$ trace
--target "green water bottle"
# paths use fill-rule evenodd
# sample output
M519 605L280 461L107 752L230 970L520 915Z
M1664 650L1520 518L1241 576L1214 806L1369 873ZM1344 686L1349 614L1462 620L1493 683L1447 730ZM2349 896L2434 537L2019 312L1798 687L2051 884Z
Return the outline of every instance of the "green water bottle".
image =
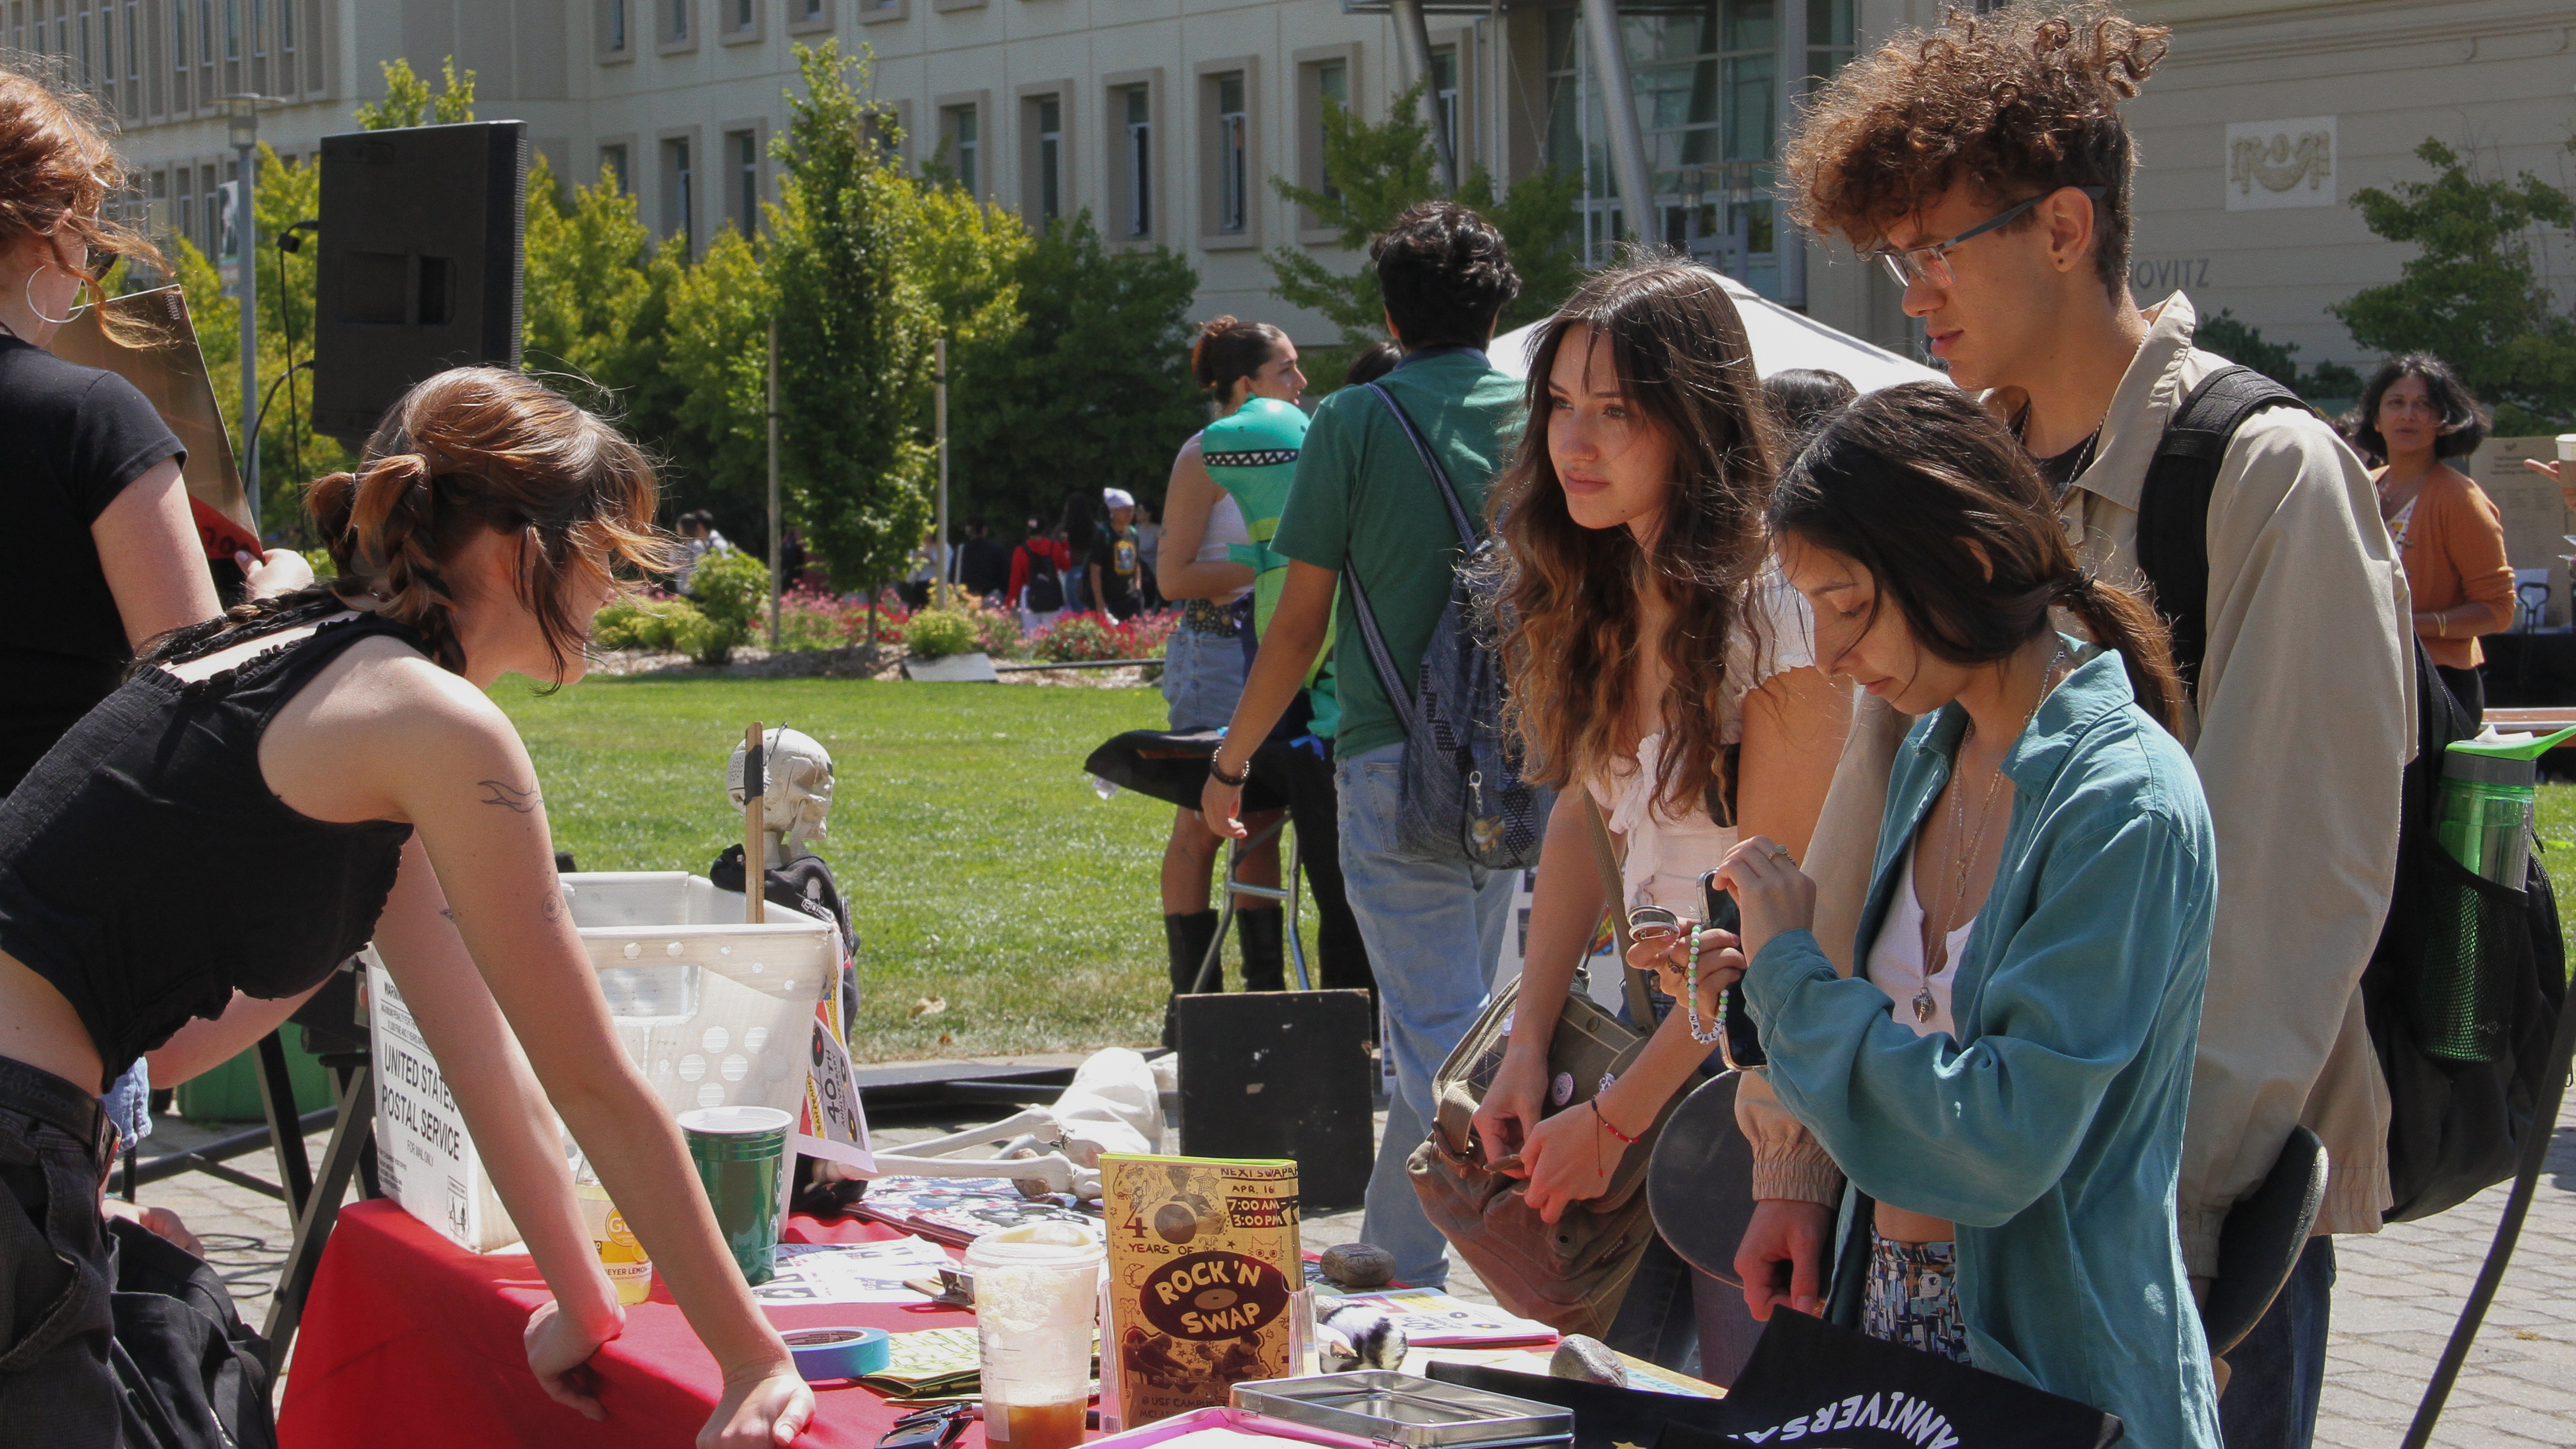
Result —
M2445 753L2436 804L2436 839L2467 870L2517 893L2525 888L2539 755L2576 734L2575 727L2545 736L2488 734L2451 744ZM2504 1041L2511 1005L2504 973L2487 969L2484 925L2491 907L2481 893L2463 890L2443 894L2410 994L2419 1043L2428 1054L2463 1062L2493 1061Z

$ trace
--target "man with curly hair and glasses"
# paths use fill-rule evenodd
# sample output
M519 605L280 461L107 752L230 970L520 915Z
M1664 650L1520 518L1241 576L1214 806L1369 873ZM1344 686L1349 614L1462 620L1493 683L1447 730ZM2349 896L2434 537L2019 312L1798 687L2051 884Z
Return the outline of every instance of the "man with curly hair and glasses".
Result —
M2220 1417L2229 1449L2285 1449L2310 1443L2322 1373L2336 1232L2375 1232L2387 1204L2387 1104L2358 989L2390 902L2401 780L2415 717L2405 584L2362 464L2326 423L2301 408L2272 407L2245 420L2225 447L2207 510L2207 641L2183 728L2214 816L2221 888L2178 1190L2181 1257L2200 1294L2217 1273L2219 1227L2271 1168L2294 1126L2306 1124L2328 1147L2332 1173L2314 1237L2280 1298L2228 1360ZM1850 242L1904 285L1904 311L1923 322L1930 353L2011 426L2060 496L2068 535L2106 579L2139 585L2139 512L2150 461L2185 396L2226 360L2193 347L2194 306L2179 292L2142 310L2128 289L2134 147L2119 111L2167 52L2166 30L2125 20L2106 4L2021 4L1896 35L1816 93L1784 148L1783 167L1800 221ZM1737 1261L1757 1317L1779 1302L1815 1310L1840 1171L1766 1091L1748 1082L1739 1115L1757 1147L1756 1214ZM1868 700L1812 846L1825 891L1817 933L1845 968L1885 793L1886 769L1906 721ZM1785 1291L1770 1287L1779 1263L1793 1270Z

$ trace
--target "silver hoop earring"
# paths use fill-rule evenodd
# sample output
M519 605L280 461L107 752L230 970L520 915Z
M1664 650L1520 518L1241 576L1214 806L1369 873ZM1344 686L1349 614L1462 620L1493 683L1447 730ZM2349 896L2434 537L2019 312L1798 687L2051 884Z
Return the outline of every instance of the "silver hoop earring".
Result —
M25 289L25 299L29 311L43 321L58 326L69 324L97 302L97 287L85 278L81 279L82 286L91 292L91 301L73 306L68 315L61 318L50 317L43 313L33 297L32 286L37 276L53 266L49 263L28 274Z

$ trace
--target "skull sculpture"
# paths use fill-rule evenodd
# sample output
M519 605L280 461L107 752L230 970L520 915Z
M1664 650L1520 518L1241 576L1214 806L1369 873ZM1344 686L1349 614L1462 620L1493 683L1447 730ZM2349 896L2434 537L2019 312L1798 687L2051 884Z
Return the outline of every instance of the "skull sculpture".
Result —
M781 727L770 730L765 737L766 777L764 826L769 848L768 867L782 866L802 853L803 841L825 837L834 768L830 754L818 741L801 732ZM737 741L727 766L726 783L729 798L737 813L743 808L745 748Z

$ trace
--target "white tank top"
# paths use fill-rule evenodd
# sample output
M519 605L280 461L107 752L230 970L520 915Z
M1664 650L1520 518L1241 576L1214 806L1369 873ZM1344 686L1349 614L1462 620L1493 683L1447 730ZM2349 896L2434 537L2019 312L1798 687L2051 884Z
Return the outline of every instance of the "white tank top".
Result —
M1866 959L1865 974L1892 1002L1894 1019L1922 1036L1938 1032L1956 1035L1951 992L1976 919L1972 917L1948 934L1948 965L1929 982L1934 1009L1928 1020L1918 1020L1913 1003L1925 984L1923 938L1927 913L1916 894L1913 861L1915 851L1911 841L1903 853L1899 879L1880 932Z

